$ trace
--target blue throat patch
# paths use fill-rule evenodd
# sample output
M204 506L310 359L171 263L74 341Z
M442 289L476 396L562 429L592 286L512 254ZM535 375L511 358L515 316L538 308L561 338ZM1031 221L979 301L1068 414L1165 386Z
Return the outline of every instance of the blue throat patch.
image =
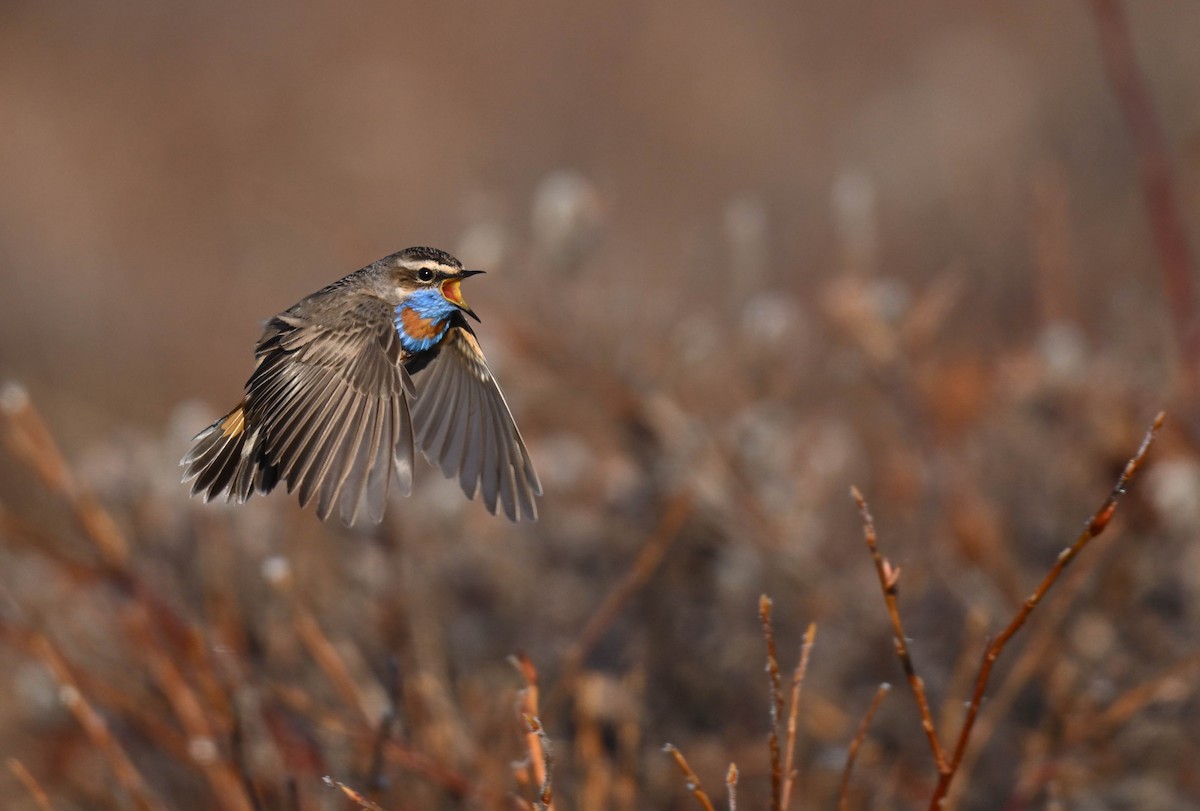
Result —
M404 349L408 352L413 353L426 351L439 343L445 335L449 326L449 317L457 308L447 300L438 289L423 289L409 295L395 310L394 324Z

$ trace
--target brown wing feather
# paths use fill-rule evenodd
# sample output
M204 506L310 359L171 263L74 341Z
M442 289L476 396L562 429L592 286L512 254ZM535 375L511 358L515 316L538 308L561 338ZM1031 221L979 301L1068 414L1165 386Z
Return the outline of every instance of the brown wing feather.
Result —
M417 392L412 411L416 443L424 455L450 478L458 478L463 491L473 499L478 492L490 512L496 513L498 502L510 520L537 520L536 498L543 492L522 437L471 329L459 315L441 344L409 362Z
M364 508L370 519L380 521L393 471L400 491L410 493L413 459L412 427L405 393L413 386L400 362L401 346L392 322L392 309L386 302L365 296L351 302L341 301L337 314L307 311L302 304L271 320L258 345L256 368L247 385L246 411L248 424L261 428L263 453L290 491L298 490L302 506L316 498L318 516L324 519L336 509L344 522L350 525Z

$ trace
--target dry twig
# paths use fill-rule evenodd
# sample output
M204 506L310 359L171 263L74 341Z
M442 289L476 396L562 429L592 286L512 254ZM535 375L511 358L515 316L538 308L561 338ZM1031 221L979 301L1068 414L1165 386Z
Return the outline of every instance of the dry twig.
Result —
M297 598L293 603L294 621L297 635L338 695L345 704L360 715L363 721L369 725L373 723L368 700L356 682L347 663L311 612Z
M394 656L389 659L388 668L388 708L380 720L372 750L372 755L366 781L368 792L377 797L384 787L383 769L385 745L390 738L399 719L400 685L400 668L398 660Z
M73 678L66 662L46 636L34 633L30 641L30 646L58 682L60 699L77 720L96 749L104 756L118 782L142 811L166 811L166 806L154 793L120 744L112 734L103 718L91 705L83 695Z
M769 744L771 771L772 805L773 811L781 811L782 783L782 771L779 733L784 704L781 675L778 663L776 649L771 621L772 601L765 595L761 595L759 603L759 615L767 651L767 668L770 690L770 721Z
M1127 18L1118 0L1092 0L1091 5L1098 29L1101 53L1109 80L1125 117L1137 157L1144 201L1162 268L1163 285L1172 320L1176 341L1184 361L1184 375L1194 397L1200 366L1200 325L1197 321L1197 295L1194 258L1187 239L1184 217L1178 207L1167 144L1145 77L1138 64Z
M523 719L527 730L527 735L536 738L538 751L540 752L539 769L535 767L535 772L540 772L541 776L536 801L536 807L541 811L550 811L553 807L552 784L553 755L551 743L539 718L525 715ZM531 756L533 751L531 746Z
M1051 605L1044 607L1039 623L1027 635L1025 645L980 713L969 743L957 766L959 779L947 795L950 807L954 807L956 797L971 774L983 750L999 725L1023 689L1045 664L1059 640L1058 632L1073 605L1079 597L1096 564L1105 555L1102 548L1099 552L1084 560L1065 576L1057 589L1058 597ZM1101 536L1093 545L1102 547L1111 540ZM969 701L960 700L963 719Z
M1009 623L992 641L985 651L969 706L948 769L940 774L930 806L931 811L939 810L962 760L983 700L994 664L1011 638L1020 630L1065 569L1088 543L1102 532L1110 524L1120 498L1144 464L1149 450L1157 433L1165 420L1165 414L1161 411L1156 417L1135 454L1127 463L1105 501L1093 515L1072 544L1061 552L1053 566Z
M689 493L679 493L669 501L657 527L645 541L638 554L621 580L607 595L563 656L562 665L561 689L570 690L585 659L615 620L626 603L646 584L662 562L669 547L679 534L692 511L693 499Z
M14 777L21 783L31 796L40 811L52 811L52 806L48 796L36 779L20 761L15 758L9 758L7 764Z
M1111 734L1148 706L1160 702L1170 701L1181 702L1195 691L1197 683L1197 672L1200 668L1200 652L1194 652L1171 664L1161 672L1117 696L1092 722L1082 726L1078 738L1089 737L1094 738Z
M188 737L187 744L190 758L203 772L220 807L234 811L252 811L253 805L242 781L230 762L221 757L217 745L217 737L197 694L187 682L179 666L159 643L154 632L151 618L142 602L129 603L124 613L125 626L129 636L137 645L151 675L165 697Z
M527 686L521 691L521 704L520 713L524 724L527 746L536 784L539 788L537 800L542 811L547 811L552 808L551 778L552 758L549 740L539 719L539 687L537 670L533 663L525 652L519 652L512 660L524 679Z
M679 749L671 743L663 746L663 751L671 755L684 777L686 785L701 806L704 811L715 811L710 799L702 787L698 778ZM733 771L736 779L736 770ZM729 784L727 775L727 786Z
M729 811L736 811L737 806L736 799L736 793L739 776L739 772L735 763L731 763L727 772L726 779L726 784L728 799L728 807Z
M423 778L455 798L461 800L468 797L478 797L485 806L496 803L494 793L467 776L430 755L392 737L384 741L384 756L389 765ZM330 711L314 708L312 698L300 690L271 685L271 697L292 712L304 716L313 716L317 725L324 728L337 731L346 737L363 736L360 725ZM315 763L323 766L323 760L318 758Z
M859 750L866 737L870 724L882 701L891 688L891 684L883 683L878 687L870 705L861 721L856 734L847 751L847 759L843 771L838 797L838 811L844 811L848 807L850 782L854 764Z
M859 509L862 518L864 538L874 563L892 627L895 647L907 680L917 702L922 722L939 774L944 775L950 770L944 749L939 739L922 680L917 673L907 646L906 638L898 607L898 585L901 572L900 568L894 567L879 553L874 522L867 503L857 487L851 487L851 494Z
M347 785L328 776L322 777L326 785L339 790L349 799L359 805L359 807L365 811L384 811L379 805Z
M4 416L3 437L12 453L33 469L49 490L63 498L72 509L73 515L84 534L94 545L107 565L120 572L127 570L129 550L126 540L111 517L91 491L80 484L70 469L44 421L31 403L27 390L17 382L6 382L0 390L0 415Z
M385 742L385 752L389 763L411 773L420 775L458 799L479 795L485 801L490 801L490 793L475 785L471 779L423 752L392 739Z
M805 634L798 664L793 674L786 734L786 745L783 763L785 771L780 803L780 811L788 811L796 775L794 765L798 710L802 686L807 670L816 632L816 623L810 623Z

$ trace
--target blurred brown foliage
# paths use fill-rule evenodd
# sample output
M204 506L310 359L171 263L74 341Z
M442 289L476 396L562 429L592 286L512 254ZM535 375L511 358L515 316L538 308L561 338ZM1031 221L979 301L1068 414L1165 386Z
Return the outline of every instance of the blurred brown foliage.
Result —
M954 798L961 808L1197 808L1200 475L1194 398L1168 315L1179 301L1163 278L1139 178L1139 156L1102 61L1098 30L1088 4L779 2L328 4L7 3L0 14L0 378L21 380L69 462L37 476L11 451L0 455L0 696L0 794L9 808L343 808L348 796L321 781L327 775L385 808L509 808L536 801L542 782L528 756L530 673L538 680L537 715L554 752L552 805L559 810L695 807L663 743L676 743L715 801L732 760L741 808L765 808L772 794L758 595L770 593L784 689L810 621L819 624L798 716L794 809L832 805L854 733L880 681L904 682L848 485L869 495L887 557L902 569L904 626L940 729L957 728L982 651L1103 498L1158 408L1172 412L1153 459L1113 524L1063 578L997 667ZM189 502L176 465L189 437L238 396L261 320L344 273L408 244L434 244L491 273L467 289L481 336L547 485L540 523L517 527L492 518L429 467L378 528L323 525L281 493L234 508ZM1196 246L1200 183L1200 8L1150 1L1127 8L1137 57L1155 107L1185 234ZM935 779L912 694L893 689L857 750L851 807L924 808Z

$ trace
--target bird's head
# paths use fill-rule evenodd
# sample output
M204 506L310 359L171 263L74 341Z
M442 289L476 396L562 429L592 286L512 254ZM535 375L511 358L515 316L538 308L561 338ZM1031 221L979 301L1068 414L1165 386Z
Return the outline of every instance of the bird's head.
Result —
M466 304L461 291L461 281L467 277L484 273L480 270L464 270L460 261L441 250L425 247L412 247L391 256L390 270L399 302L409 301L415 296L421 302L420 309L433 311L444 310L447 316L455 309L460 310L478 321L478 317Z

